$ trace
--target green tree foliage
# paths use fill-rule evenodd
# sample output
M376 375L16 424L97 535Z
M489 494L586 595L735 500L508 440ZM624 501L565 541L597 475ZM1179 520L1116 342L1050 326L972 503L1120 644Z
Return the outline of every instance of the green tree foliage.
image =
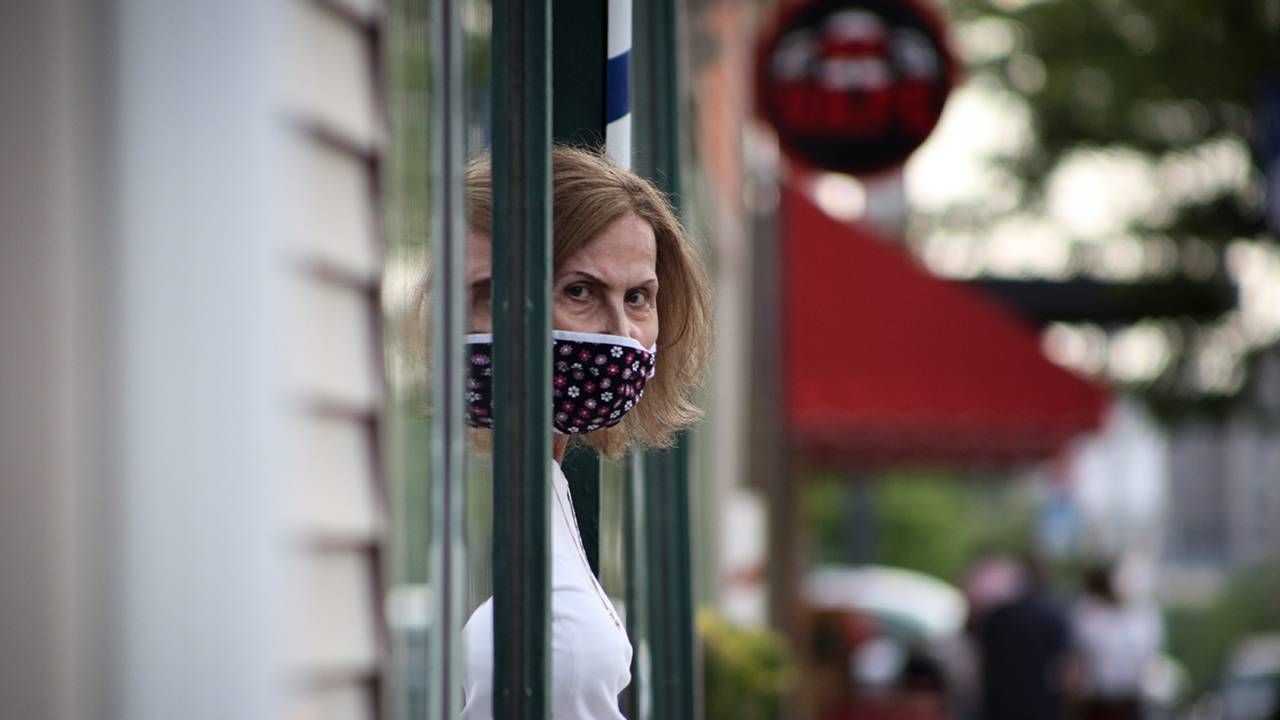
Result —
M971 500L957 482L931 477L895 477L888 479L877 487L875 501L878 557L881 563L915 570L952 581L959 579L970 559L977 530L973 525L970 510Z
M1022 486L1005 482L981 483L949 473L898 472L876 477L867 496L871 511L861 518L852 517L853 484L835 475L812 477L806 484L803 505L805 524L811 534L813 560L817 563L847 563L861 560L918 571L951 582L958 582L969 564L981 554L995 552L1016 556L1028 549L1034 517L1034 501ZM853 558L850 537L854 530L862 530L869 541L868 557ZM870 528L850 528L852 522L869 522Z
M1057 0L1018 2L981 0L953 0L953 11L960 22L984 19L1011 23L1018 39L1014 51L972 63L969 72L993 79L1029 105L1035 126L1032 142L1011 161L1021 177L1037 191L1068 154L1084 148L1106 148L1140 152L1153 158L1188 151L1211 140L1234 139L1247 145L1253 141L1255 100L1263 83L1280 81L1280 4L1272 0ZM1195 236L1218 242L1263 233L1258 195L1260 178L1255 177L1244 192L1231 188L1180 207L1177 212L1146 229Z
M1132 217L1124 234L1151 247L1172 248L1178 259L1151 276L1226 281L1222 251L1239 240L1275 247L1276 239L1264 221L1265 177L1257 165L1244 169L1244 177L1215 178L1206 158L1217 152L1246 157L1256 140L1258 99L1263 88L1280 86L1280 0L948 0L957 37L976 30L993 30L1007 41L966 58L968 79L995 88L1030 115L1031 131L1028 141L989 160L1006 173L1014 209L988 210L985 200L974 207L955 207L917 224L933 230L954 230L980 236L1010 212L1044 216L1046 195L1056 172L1083 153L1105 153L1146 162L1155 169L1177 165L1192 190L1158 187L1159 209ZM1174 357L1153 376L1129 381L1165 418L1215 405L1222 410L1222 395L1241 394L1252 358L1275 338L1238 341L1224 349L1222 339L1241 336L1239 315L1209 321L1170 317L1161 328ZM1204 381L1203 364L1215 362L1224 352L1230 354L1228 380ZM1159 296L1150 296L1142 307L1160 306ZM1171 285L1148 287L1143 292L1166 292Z
M1248 634L1280 631L1280 565L1273 565L1242 570L1230 579L1222 593L1208 607L1171 609L1166 614L1168 652L1184 665L1190 678L1190 688L1194 697L1218 681L1236 643Z
M801 509L805 526L810 532L812 561L818 564L848 562L846 518L848 485L835 474L822 474L805 479L801 501Z

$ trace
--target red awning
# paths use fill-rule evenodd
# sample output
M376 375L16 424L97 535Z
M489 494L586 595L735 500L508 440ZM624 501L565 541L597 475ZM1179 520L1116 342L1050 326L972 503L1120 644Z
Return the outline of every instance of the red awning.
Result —
M782 203L784 400L791 441L809 459L864 467L890 464L999 465L1052 457L1073 435L1098 427L1108 396L1103 389L1051 363L1042 355L1035 329L977 290L930 275L901 248L877 239L870 231L832 219L794 188L785 188Z

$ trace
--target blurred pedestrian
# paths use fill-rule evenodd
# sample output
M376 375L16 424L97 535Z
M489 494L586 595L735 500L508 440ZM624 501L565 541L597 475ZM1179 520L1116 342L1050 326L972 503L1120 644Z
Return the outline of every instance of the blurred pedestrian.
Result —
M1016 595L1013 599L991 610L981 622L977 632L980 655L982 698L982 717L988 720L1062 720L1066 715L1066 681L1071 645L1070 625L1067 614L1049 593L1045 571L1037 558L1029 558L1024 561Z
M954 720L981 720L981 682L979 642L980 630L989 612L1011 601L1020 593L1022 572L1017 561L1003 554L984 554L973 561L965 573L962 585L968 612L963 632L944 641L942 648L949 692L950 711Z
M1115 566L1101 564L1088 569L1084 581L1084 592L1074 612L1074 638L1079 661L1081 688L1080 717L1084 720L1136 720L1143 717L1143 681L1157 660L1162 636L1161 622L1157 610L1126 599L1117 587Z

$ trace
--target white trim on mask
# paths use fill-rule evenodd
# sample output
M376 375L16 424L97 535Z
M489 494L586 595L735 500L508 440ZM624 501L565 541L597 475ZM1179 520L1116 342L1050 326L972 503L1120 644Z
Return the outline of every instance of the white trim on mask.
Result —
M617 345L651 353L656 353L656 342L651 348L645 349L642 344L630 337L606 334L553 330L552 335L553 340L562 340L572 342L579 342ZM492 333L467 334L463 340L467 344L492 343L493 337Z

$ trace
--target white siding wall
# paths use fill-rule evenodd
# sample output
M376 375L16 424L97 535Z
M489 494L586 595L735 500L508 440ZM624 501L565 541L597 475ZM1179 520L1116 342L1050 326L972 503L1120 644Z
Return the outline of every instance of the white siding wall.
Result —
M0 203L0 628L0 717L183 720L365 719L377 717L386 653L381 617L380 566L387 513L380 467L383 375L378 297L383 250L379 181L385 129L380 56L385 12L381 0L120 0L110 3L16 0L0 12L0 146L6 159Z
M377 173L386 139L378 56L383 10L378 2L286 0L286 48L282 93L289 165L296 178L286 215L283 270L289 316L281 330L287 349L288 394L292 410L289 438L294 448L290 527L302 569L288 661L298 682L289 718L325 720L376 718L386 653L380 613L380 566L387 516L380 467L379 417L383 388L378 282L384 253Z

